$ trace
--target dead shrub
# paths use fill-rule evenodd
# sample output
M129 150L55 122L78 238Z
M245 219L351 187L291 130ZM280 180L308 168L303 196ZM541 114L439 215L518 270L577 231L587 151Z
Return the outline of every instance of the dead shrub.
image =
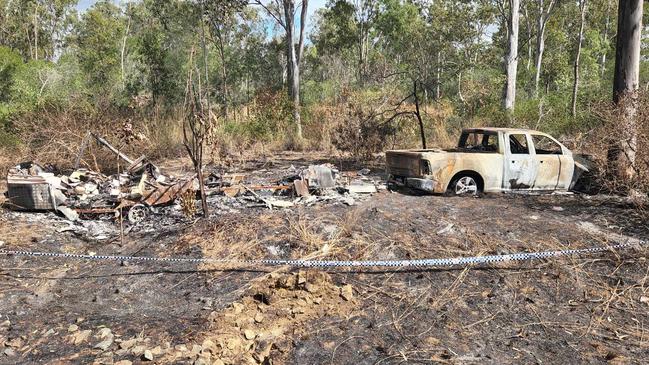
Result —
M185 217L192 218L196 215L198 210L197 207L196 191L189 189L180 195L180 203L181 209Z
M356 93L346 93L339 103L316 109L317 114L323 125L319 131L321 140L326 141L329 135L332 144L341 151L350 153L354 158L368 160L387 149L421 147L421 137L419 124L414 114L415 110L415 105L407 101L401 102L392 95L374 96L367 96ZM451 105L447 103L440 104L420 106L421 114L427 141L427 147L449 147L455 144L455 140L451 138L447 126L448 119L454 113Z
M397 130L397 123L392 119L388 119L380 109L381 105L375 106L376 102L369 101L361 95L346 93L339 104L333 105L327 116L334 119L327 121L331 143L341 151L350 153L355 158L367 160L372 159L375 154L383 151L388 144L390 136L394 136Z
M42 109L32 113L24 114L13 122L13 129L22 143L14 158L25 160L34 160L55 165L61 169L71 169L74 165L82 144L88 132L93 132L107 139L110 143L130 156L136 158L143 154L150 158L177 156L182 153L179 126L173 119L145 118L116 110L87 110L79 108L63 110L57 109ZM106 149L99 146L91 138L80 161L80 166L106 172L114 172L117 168L117 157ZM125 162L120 161L122 168Z
M310 114L309 123L305 125L304 134L306 139L312 141L312 148L330 152L335 148L332 142L332 137L342 115L343 110L335 105L325 103L315 105L310 108Z
M382 123L377 121L374 116L365 114L359 110L350 110L350 113L339 126L334 136L333 143L336 147L342 151L349 152L353 156L360 159L368 160L372 159L375 154L384 151L389 142L388 137L394 135L397 129L393 123Z
M594 113L601 121L600 126L589 132L581 142L584 151L593 157L593 161L595 166L594 177L603 191L607 192L624 194L641 192L645 193L649 192L649 95L644 93L638 96L637 113L635 117L637 141L635 164L632 168L634 173L630 176L618 171L616 162L613 156L616 152L622 139L629 134L626 125L622 122L624 117L624 107L615 105L611 103L603 103L594 107Z

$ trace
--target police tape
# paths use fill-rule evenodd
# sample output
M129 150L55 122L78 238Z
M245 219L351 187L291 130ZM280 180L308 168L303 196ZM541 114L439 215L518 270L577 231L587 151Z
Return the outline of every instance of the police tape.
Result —
M300 268L418 268L447 267L467 265L529 261L556 257L585 255L644 246L647 242L633 239L633 241L589 248L534 252L524 252L509 254L446 258L417 259L407 260L315 260L293 259L226 259L204 258L174 257L157 257L110 255L73 254L67 253L22 251L12 250L0 250L0 255L8 257L15 256L98 261L184 263L197 263L254 267L282 266Z

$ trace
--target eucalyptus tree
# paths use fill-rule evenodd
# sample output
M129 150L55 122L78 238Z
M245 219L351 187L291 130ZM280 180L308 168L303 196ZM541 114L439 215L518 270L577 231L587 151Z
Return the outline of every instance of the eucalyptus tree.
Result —
M76 0L0 0L0 44L6 45L19 51L24 59L42 59L52 61L57 57L64 44L65 36L70 30L75 14Z
M613 100L622 110L621 124L620 129L623 133L620 137L619 145L611 156L616 170L621 177L631 178L636 175L635 164L637 149L637 126L636 119L638 104L638 95L641 52L641 37L643 10L643 0L619 0L618 11L618 19L614 77L613 86Z
M132 10L133 23L131 32L134 45L134 52L137 63L138 72L128 81L132 94L144 90L148 90L152 97L154 105L159 106L171 107L182 100L184 96L184 85L189 49L198 41L197 36L199 32L200 14L195 5L186 1L172 0L145 0L141 3L136 4Z
M574 73L573 82L572 96L571 109L571 115L574 117L577 111L577 97L579 85L579 74L580 60L581 56L586 18L587 4L587 0L579 0L580 20L580 25L578 35L577 45L577 49L575 58L573 66L573 75Z
M211 38L218 51L220 59L223 107L225 118L229 118L229 102L228 71L228 61L226 57L226 53L235 27L237 22L236 16L244 7L248 2L245 0L213 0L209 1L204 1L203 6L206 18L210 25Z
M503 107L508 112L512 112L515 106L517 82L517 73L519 56L518 55L520 8L520 0L509 0L508 3L502 2L498 3L507 33L507 44L505 56L505 83L503 97Z
M559 0L536 0L537 8L537 17L536 40L535 65L534 88L534 93L535 97L539 97L539 84L542 67L543 55L545 50L546 32L547 24L555 10Z
M124 19L120 8L109 1L105 0L97 3L83 14L74 35L77 57L82 68L88 78L88 82L92 90L97 91L97 96L104 96L109 95L118 78L121 58L121 39L124 33Z
M295 136L297 140L302 140L302 127L300 111L300 70L303 58L306 24L307 24L308 0L302 0L299 4L294 0L254 0L254 4L261 6L276 22L284 31L285 35L285 40L288 83L288 94L292 101L293 111L293 119L296 127ZM300 8L300 14L296 21L296 8Z

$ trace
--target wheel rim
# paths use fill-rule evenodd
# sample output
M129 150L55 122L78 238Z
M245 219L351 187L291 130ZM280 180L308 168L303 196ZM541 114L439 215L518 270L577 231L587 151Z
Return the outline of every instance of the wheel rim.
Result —
M457 182L455 186L455 195L462 195L469 194L474 195L478 193L478 187L477 182L473 178L469 176L461 177Z
M130 223L135 224L136 224L142 221L146 218L147 212L145 207L141 205L136 205L131 208L128 213L128 219Z

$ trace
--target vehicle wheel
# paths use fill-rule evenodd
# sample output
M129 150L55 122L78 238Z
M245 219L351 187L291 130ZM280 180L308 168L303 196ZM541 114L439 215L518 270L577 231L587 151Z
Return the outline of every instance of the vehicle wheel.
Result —
M460 196L461 195L471 195L475 196L479 194L480 190L478 183L475 178L471 176L465 175L466 176L461 176L456 179L451 185L450 189L452 194Z
M132 207L131 207L128 213L128 219L131 224L136 224L142 221L147 217L148 211L147 207L141 204L138 204Z

